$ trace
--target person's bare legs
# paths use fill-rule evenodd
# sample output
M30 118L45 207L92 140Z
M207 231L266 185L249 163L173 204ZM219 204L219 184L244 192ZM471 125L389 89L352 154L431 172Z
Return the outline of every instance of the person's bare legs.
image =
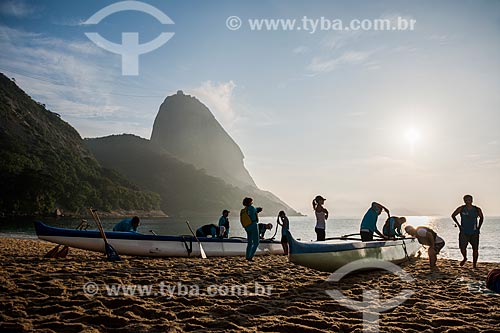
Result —
M435 250L433 248L429 247L428 253L429 257L430 268L433 269L436 267L437 257Z
M465 248L461 248L460 250L462 254L463 258L464 259L460 262L460 266L464 266L465 262L466 264L467 258L467 251L466 246Z
M460 263L460 266L464 266L464 265L467 261L467 247L468 243L467 241L463 241L462 237L463 237L461 233L459 236L459 245L461 253L463 257L463 259Z
M475 248L473 250L473 268L477 268L478 254L479 256L478 250L479 249Z
M478 250L479 246L479 234L480 233L476 234L471 238L471 244L473 252L473 267L474 269L477 268L477 263L479 254Z
M288 251L289 251L288 247L288 243L287 242L283 242L281 243L284 251L284 255L288 255Z

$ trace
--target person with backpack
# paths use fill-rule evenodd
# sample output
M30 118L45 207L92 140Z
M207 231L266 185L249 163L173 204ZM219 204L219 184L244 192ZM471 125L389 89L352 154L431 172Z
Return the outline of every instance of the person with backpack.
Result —
M240 221L245 230L247 234L247 239L246 260L252 261L260 241L259 237L258 220L258 214L257 210L253 205L253 199L248 197L244 198L242 203L244 207L240 212Z
M414 237L418 240L420 244L428 246L428 251L430 266L431 270L436 267L437 259L437 255L445 245L445 242L435 231L428 227L422 226L415 228L411 225L405 226L405 231L410 235Z
M460 206L452 213L451 217L460 230L459 235L459 247L464 259L460 262L460 266L463 266L467 261L467 247L470 242L473 252L473 268L477 268L477 262L479 254L478 250L479 246L479 239L480 229L483 223L484 219L482 211L479 207L472 205L473 199L472 195L465 195L463 198L465 205ZM461 219L461 223L460 224L455 216L460 215Z

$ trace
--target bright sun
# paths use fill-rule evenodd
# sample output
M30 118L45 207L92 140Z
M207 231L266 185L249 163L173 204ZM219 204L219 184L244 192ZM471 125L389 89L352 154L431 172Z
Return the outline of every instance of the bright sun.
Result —
M420 135L419 131L414 128L410 128L406 131L405 136L408 142L412 145L413 145L420 139Z

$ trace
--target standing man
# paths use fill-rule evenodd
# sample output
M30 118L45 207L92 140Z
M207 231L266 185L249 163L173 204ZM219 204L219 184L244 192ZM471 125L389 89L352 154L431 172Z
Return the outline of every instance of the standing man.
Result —
M218 226L221 227L221 226L225 227L225 230L222 236L224 238L228 238L229 236L229 228L230 228L228 216L230 212L229 211L229 210L224 209L218 223Z
M477 268L480 229L483 223L484 219L482 211L479 207L472 205L473 199L472 195L465 195L463 198L465 205L460 206L453 212L451 216L453 220L460 229L459 238L459 247L464 259L460 262L460 266L463 266L467 260L467 247L470 242L473 250L473 267ZM459 224L456 216L460 214L461 220Z
M376 224L379 216L383 210L390 216L389 210L382 205L376 202L373 202L370 208L364 216L360 228L360 234L362 241L373 241L373 234L375 233L384 239L386 238L378 229Z

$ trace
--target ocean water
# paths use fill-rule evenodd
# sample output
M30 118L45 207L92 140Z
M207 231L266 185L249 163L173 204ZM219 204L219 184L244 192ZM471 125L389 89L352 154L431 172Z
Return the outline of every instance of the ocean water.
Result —
M431 227L446 241L446 245L440 253L440 257L455 259L462 259L458 244L458 229L449 217L417 216L411 216L407 218L407 223L415 226L426 225ZM500 262L500 217L485 217L485 221L481 230L479 256L479 262ZM191 235L184 218L146 218L141 220L140 233L149 233L152 229L156 234L167 235ZM10 220L2 219L0 223L0 237L36 238L32 219L22 219ZM359 232L360 218L344 218L332 216L327 222L326 237L336 237ZM290 228L294 237L305 241L317 239L314 231L315 219L311 216L302 216L300 217L290 217ZM79 220L73 219L48 219L43 221L50 225L59 227L74 228L79 224ZM246 237L246 233L239 223L239 217L230 216L231 230L230 236ZM196 217L189 220L193 230L204 224L212 223L217 224L219 217L205 218ZM273 229L266 232L266 238L271 238L275 234L276 222L276 217L260 217L261 223L273 223ZM110 230L120 220L116 219L103 219L103 225L106 230ZM385 218L380 217L378 225L381 230ZM472 259L472 250L469 245L467 258ZM276 237L279 241L281 235L281 229L278 229ZM95 225L89 220L92 229L96 229Z

